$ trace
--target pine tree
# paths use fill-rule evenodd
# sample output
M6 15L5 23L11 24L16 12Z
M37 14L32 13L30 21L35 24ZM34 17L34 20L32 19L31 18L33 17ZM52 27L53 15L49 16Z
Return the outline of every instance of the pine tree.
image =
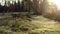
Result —
M9 2L11 1L7 1L7 4L9 7L11 3Z
M5 2L4 6L7 6L7 1L5 0Z
M19 0L18 0L17 7L18 7L18 11L22 10L21 9L21 5Z
M35 14L39 14L39 0L33 0L33 9L35 13Z
M24 11L30 12L32 3L31 0L23 0L22 2L22 6L24 9Z

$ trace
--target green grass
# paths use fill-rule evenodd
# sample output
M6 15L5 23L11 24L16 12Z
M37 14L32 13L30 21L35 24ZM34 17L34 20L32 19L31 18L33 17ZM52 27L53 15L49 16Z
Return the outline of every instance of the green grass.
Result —
M0 33L5 34L59 34L60 32L60 23L56 21L46 18L42 16L37 15L39 16L30 14L27 12L28 13L21 12L23 13L17 13L15 11L15 13L4 13L4 15L1 14L0 19L0 25L1 23L0 28ZM13 18L12 14L15 14L16 13L18 15L19 16L17 16ZM30 17L29 19L27 16L28 14Z

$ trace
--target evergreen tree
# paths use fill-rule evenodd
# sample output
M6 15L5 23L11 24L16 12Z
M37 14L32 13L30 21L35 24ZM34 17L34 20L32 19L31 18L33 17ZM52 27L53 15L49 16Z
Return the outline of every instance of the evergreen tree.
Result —
M24 10L25 11L30 12L32 3L31 0L23 0L22 3L22 7Z
M33 9L35 13L35 14L39 14L39 0L33 0Z

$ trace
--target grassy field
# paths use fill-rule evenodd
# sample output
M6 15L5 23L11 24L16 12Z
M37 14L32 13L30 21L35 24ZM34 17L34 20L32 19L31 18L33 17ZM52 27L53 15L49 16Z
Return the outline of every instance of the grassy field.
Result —
M60 22L46 18L40 15L33 15L31 12L30 14L27 12L18 12L20 13L15 12L13 13L3 13L5 14L1 13L0 14L0 34L60 34ZM16 16L16 14L17 14L17 15Z

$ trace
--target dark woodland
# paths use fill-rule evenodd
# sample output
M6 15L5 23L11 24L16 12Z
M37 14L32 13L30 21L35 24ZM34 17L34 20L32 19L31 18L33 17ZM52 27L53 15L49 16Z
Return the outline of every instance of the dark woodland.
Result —
M30 2L29 4L31 4L32 2L27 0L24 0L21 2L18 0L18 2L16 3L16 1L12 1L13 3L10 3L10 1L5 1L5 3L3 7L0 2L0 12L25 12L25 11L29 11L30 10L30 8L26 6L27 8L26 9L24 8L25 5L24 4L25 2ZM8 2L8 4L6 2ZM28 3L26 3L27 5ZM7 5L9 5L7 6ZM29 8L29 9L28 8Z

